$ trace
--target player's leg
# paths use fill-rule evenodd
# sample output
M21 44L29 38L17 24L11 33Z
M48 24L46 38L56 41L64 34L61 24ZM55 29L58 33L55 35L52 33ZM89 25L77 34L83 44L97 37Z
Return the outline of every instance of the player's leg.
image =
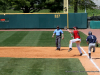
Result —
M70 52L72 49L72 43L75 43L75 39L73 39L69 41L69 48L68 52Z
M82 52L80 47L81 39L77 39L75 40L76 46L78 49L80 53L80 56L82 56Z
M91 49L93 48L92 44L89 44L88 53L89 54L89 58L91 58Z
M82 52L80 47L80 43L76 43L76 45L79 51L80 55L81 56L82 56Z
M95 52L95 44L93 44L93 52Z
M58 37L56 35L56 45L57 49L55 50L58 50Z
M59 36L58 39L58 50L60 50L61 44L61 36Z

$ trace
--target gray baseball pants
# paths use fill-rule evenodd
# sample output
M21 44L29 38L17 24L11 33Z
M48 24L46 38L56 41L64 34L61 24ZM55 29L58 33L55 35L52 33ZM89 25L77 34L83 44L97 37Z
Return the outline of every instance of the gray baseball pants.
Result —
M92 53L91 52L92 47L94 52L95 50L95 43L89 43L89 45L88 50L89 48L88 53Z
M59 48L61 47L61 36L56 36L56 47Z

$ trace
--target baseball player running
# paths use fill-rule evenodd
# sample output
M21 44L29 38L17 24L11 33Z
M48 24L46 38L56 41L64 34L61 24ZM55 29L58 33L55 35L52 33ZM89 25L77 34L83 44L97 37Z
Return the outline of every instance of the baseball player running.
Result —
M80 32L76 29L79 27L74 26L76 27L72 27L74 28L74 31L69 31L71 30L67 29L68 32L73 34L72 38L73 37L75 37L71 40L70 41L68 53L69 52L72 50L72 43L76 43L76 45L80 53L80 56L82 56L82 52L80 47L81 39L79 33Z
M87 42L88 45L89 43L88 51L90 60L91 58L91 50L93 47L93 52L95 52L95 44L98 48L98 44L97 39L95 35L92 35L92 32L90 31L89 30L88 35L89 35L86 40Z
M59 27L58 25L56 30L55 28L55 31L53 32L52 39L56 33L56 45L57 49L55 50L60 50L61 43L60 45L61 41L61 33L62 35L62 39L64 39L64 35L63 32Z

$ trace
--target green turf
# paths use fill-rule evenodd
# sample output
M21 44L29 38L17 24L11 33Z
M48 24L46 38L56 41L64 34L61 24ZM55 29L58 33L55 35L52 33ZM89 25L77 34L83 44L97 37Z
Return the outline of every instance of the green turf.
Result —
M85 71L84 67L82 65L79 60L79 59L74 58L68 59L52 59L48 58L50 59L36 58L38 59L32 58L0 58L0 75L87 75L87 73L85 72L79 72L81 71ZM71 72L66 72L69 71Z
M43 31L39 40L38 45L39 46L55 46L55 38L57 37L51 38L51 37L53 33L53 31ZM72 38L73 39L70 34L71 33L69 33L65 31L64 32L64 38L65 36L64 40L61 40L61 46L66 47L67 46L68 47L69 46L69 42ZM86 42L86 39L87 37L84 33L80 32L81 40L82 38L81 46L88 46ZM77 44L73 43L73 46L76 47L76 45Z
M37 45L40 46L55 46L55 38L52 38L53 31L42 31L42 33L39 40Z
M29 31L27 35L15 46L39 46L37 44L39 41L40 35L41 37L42 32L36 31Z
M55 38L57 37L52 38L53 31L0 31L0 46L39 46L43 47L41 46L55 47L56 46L55 43ZM72 39L70 33L69 33L65 31L64 32L64 40L61 40L61 46L64 47L68 47L69 45L69 41ZM81 41L82 39L81 46L88 46L86 43L86 38L87 36L81 32L80 31ZM76 44L73 44L73 47L76 47Z

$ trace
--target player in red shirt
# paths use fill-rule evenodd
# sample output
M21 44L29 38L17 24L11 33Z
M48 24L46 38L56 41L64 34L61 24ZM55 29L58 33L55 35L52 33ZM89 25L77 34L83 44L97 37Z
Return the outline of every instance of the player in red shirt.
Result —
M80 56L82 56L82 52L80 47L81 39L79 33L80 32L76 29L79 28L75 26L74 28L73 26L74 30L75 31L71 31L68 29L67 31L72 34L74 35L70 37L74 37L72 38L74 39L70 40L69 48L68 52L70 52L72 49L72 43L76 43L76 45L80 53Z

